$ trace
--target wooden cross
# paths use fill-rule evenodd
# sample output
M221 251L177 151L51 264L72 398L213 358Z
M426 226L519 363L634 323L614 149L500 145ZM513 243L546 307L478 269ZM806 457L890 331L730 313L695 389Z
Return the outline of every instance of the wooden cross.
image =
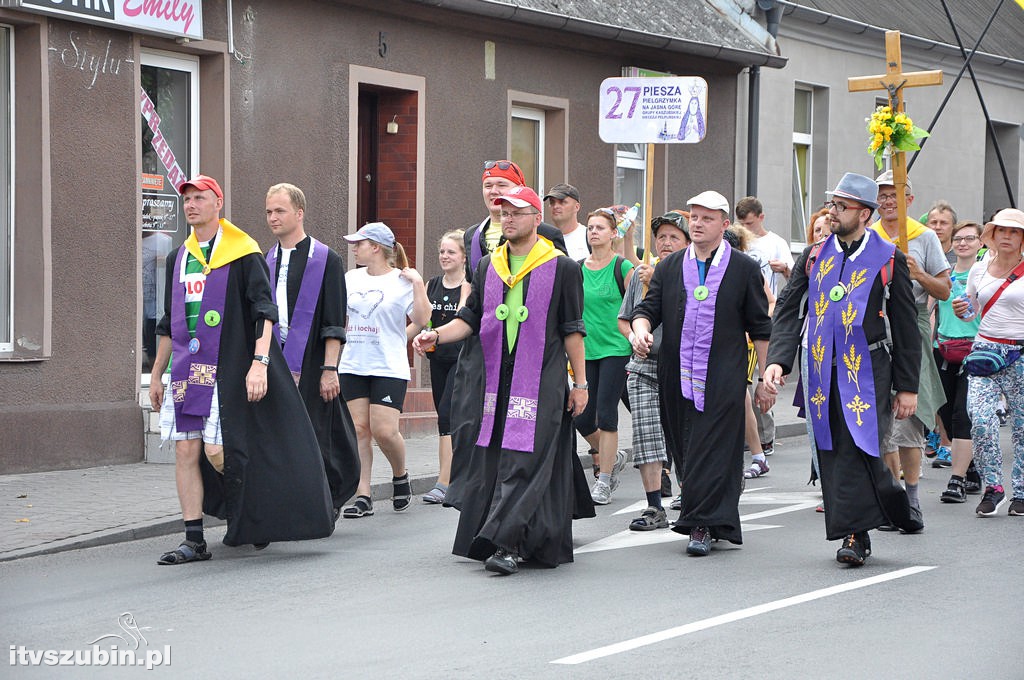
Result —
M900 31L891 30L886 32L885 38L887 67L884 75L853 77L848 79L848 88L850 92L858 92L878 90L886 91L894 114L905 110L902 94L903 87L911 87L941 85L943 81L943 71L937 70L902 73L902 65ZM899 247L905 254L908 250L906 219L907 215L906 194L907 170L904 152L893 149L892 158L893 177L897 200L899 227Z

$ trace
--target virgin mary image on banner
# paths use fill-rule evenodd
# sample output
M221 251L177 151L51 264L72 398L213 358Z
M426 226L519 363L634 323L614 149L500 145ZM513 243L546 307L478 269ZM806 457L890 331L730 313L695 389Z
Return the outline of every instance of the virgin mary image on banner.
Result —
M700 142L704 137L706 133L704 115L701 109L699 93L691 89L691 97L686 111L683 116L677 137L681 141L685 143L693 143Z

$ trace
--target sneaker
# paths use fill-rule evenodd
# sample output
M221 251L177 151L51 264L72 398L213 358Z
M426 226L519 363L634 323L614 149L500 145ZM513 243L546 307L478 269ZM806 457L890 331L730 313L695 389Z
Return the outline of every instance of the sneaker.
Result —
M954 476L949 480L947 489L942 492L940 496L940 501L947 503L965 503L967 494L964 481Z
M610 486L611 492L614 492L618 487L620 483L619 475L625 469L627 462L627 453L621 449L616 452L616 457L612 468Z
M837 551L836 558L837 562L848 564L852 566L861 566L865 563L866 557L871 555L870 540L866 532L858 534L853 534L849 535L844 539L842 547Z
M1005 494L1001 486L997 487L988 486L985 490L983 497L976 509L976 514L980 517L986 517L995 515L998 509L1005 499Z
M499 549L485 560L485 570L503 575L509 575L517 573L519 569L518 565L518 561L516 553L507 551L503 549Z
M766 462L754 458L749 468L745 470L743 475L745 479L754 479L765 475L769 472L769 468Z
M1007 513L1010 516L1024 516L1024 498L1013 498Z
M774 454L774 440L766 443L761 443L762 453L766 456L770 456Z
M931 458L935 457L941 445L941 439L939 433L933 430L929 432L926 438L926 442L925 453L926 457Z
M671 477L667 470L663 470L663 473L661 481L661 488L660 493L662 498L668 498L672 497L672 490Z
M948 468L952 466L951 455L951 451L949 447L939 446L936 452L932 465L933 468Z
M681 493L675 497L670 504L669 509L675 511L681 510L682 498L682 493Z
M705 527L694 527L690 532L690 540L686 549L687 554L695 556L707 556L710 552L711 542L711 538L709 529Z
M591 494L593 502L600 505L607 505L610 501L612 492L610 485L597 479L592 488Z
M659 529L668 528L669 525L666 513L664 509L650 506L642 512L641 516L631 521L629 529L635 531L649 531Z

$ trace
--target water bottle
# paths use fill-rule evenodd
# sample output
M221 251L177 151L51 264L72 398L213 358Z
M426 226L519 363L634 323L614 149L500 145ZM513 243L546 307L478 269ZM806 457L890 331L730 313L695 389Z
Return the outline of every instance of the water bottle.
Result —
M633 224L635 222L640 210L640 203L636 203L627 210L622 219L617 226L618 236L621 238L625 236L626 232Z
M959 299L965 301L967 305L966 309L963 313L958 315L961 319L966 320L972 318L975 314L974 309L969 297L966 292L966 288L959 279L954 279L951 292L951 299L955 300Z

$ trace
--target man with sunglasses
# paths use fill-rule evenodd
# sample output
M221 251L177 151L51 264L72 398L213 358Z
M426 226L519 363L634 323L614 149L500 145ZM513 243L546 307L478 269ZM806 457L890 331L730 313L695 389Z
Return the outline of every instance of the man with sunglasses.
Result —
M936 412L946 401L938 369L932 356L932 335L929 299L948 300L951 286L949 275L950 266L938 237L934 231L908 216L906 222L908 245L907 261L916 307L915 313L922 343L917 412L914 416L901 421L893 420L888 437L883 442L886 463L897 478L902 470L904 482L912 503L919 508L918 487L921 470L922 451L925 445L924 432L936 429ZM899 219L892 171L888 171L875 178L878 186L879 219L870 227L878 234L893 244L899 238ZM912 185L908 177L905 190L908 210L913 201ZM895 526L887 525L882 530L895 531Z
M466 253L466 279L471 282L476 266L482 257L490 253L503 241L500 204L496 200L518 186L526 186L525 177L517 164L509 160L485 161L483 169L482 184L483 199L490 215L478 224L466 228L464 235L464 242ZM537 233L551 242L561 253L568 253L561 230L542 221L537 229Z
M892 243L867 227L877 204L878 188L869 177L847 172L833 192L827 193L831 236L821 246L809 245L797 260L789 283L776 303L766 369L757 390L757 404L763 409L769 407L795 363L797 351L806 352L808 369L802 387L810 396L808 414L817 447L828 540L844 540L835 558L841 563L859 567L872 552L868 531L890 523L909 533L924 528L920 513L882 460L882 442L894 416L900 422L912 417L916 407L921 348L906 257Z

